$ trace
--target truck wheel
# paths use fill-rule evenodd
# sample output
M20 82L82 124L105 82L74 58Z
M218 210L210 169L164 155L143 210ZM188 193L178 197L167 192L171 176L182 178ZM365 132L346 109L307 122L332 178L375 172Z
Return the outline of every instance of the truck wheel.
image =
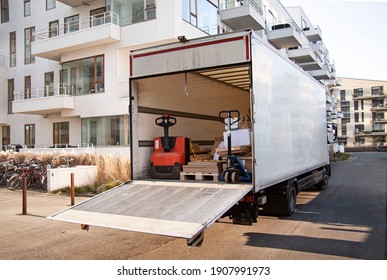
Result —
M296 204L296 194L297 196L295 184L294 183L288 186L287 185L287 190L285 196L284 215L286 216L290 216L295 212Z
M296 204L296 196L297 194L296 189L296 185L294 183L283 186L277 186L277 189L273 193L273 194L268 196L267 202L263 207L263 212L265 215L286 216L291 216L295 212Z
M325 173L323 177L323 180L316 185L317 189L321 191L326 189L328 186L328 175Z

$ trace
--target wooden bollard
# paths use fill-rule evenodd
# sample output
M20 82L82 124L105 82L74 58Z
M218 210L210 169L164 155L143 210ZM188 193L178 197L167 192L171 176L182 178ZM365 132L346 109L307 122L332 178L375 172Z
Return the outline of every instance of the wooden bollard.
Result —
M22 214L25 215L27 214L27 178L24 177L22 182L23 184L22 201Z
M74 178L74 173L71 173L71 206L75 205L75 193Z

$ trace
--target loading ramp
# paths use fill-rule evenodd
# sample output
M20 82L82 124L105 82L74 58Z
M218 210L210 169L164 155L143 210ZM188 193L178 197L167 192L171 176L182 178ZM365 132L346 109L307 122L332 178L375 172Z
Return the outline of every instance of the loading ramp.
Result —
M208 182L145 181L133 181L122 185L48 217L50 219L92 226L96 226L175 237L187 239L187 245L200 245L203 239L204 230L216 221L253 188L251 184L228 184Z

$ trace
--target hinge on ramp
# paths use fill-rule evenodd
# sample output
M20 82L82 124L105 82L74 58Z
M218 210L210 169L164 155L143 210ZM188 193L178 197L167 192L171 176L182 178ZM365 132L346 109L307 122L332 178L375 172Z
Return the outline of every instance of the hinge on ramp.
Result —
M204 231L202 231L200 232L192 237L193 238L187 239L187 245L190 246L194 246L198 247L202 245L204 238Z

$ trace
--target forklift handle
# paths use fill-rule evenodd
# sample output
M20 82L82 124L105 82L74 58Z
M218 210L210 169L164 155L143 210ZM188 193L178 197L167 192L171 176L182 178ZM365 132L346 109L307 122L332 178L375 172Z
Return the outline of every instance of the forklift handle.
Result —
M235 118L236 116L236 120L235 120L229 124L231 125L239 121L240 119L240 112L237 110L227 110L225 111L220 111L218 116L218 120L223 123L226 124L228 124L224 121L227 119Z
M156 118L155 122L158 126L170 128L168 127L172 126L176 124L176 118L172 117L167 114L164 114L162 117Z

